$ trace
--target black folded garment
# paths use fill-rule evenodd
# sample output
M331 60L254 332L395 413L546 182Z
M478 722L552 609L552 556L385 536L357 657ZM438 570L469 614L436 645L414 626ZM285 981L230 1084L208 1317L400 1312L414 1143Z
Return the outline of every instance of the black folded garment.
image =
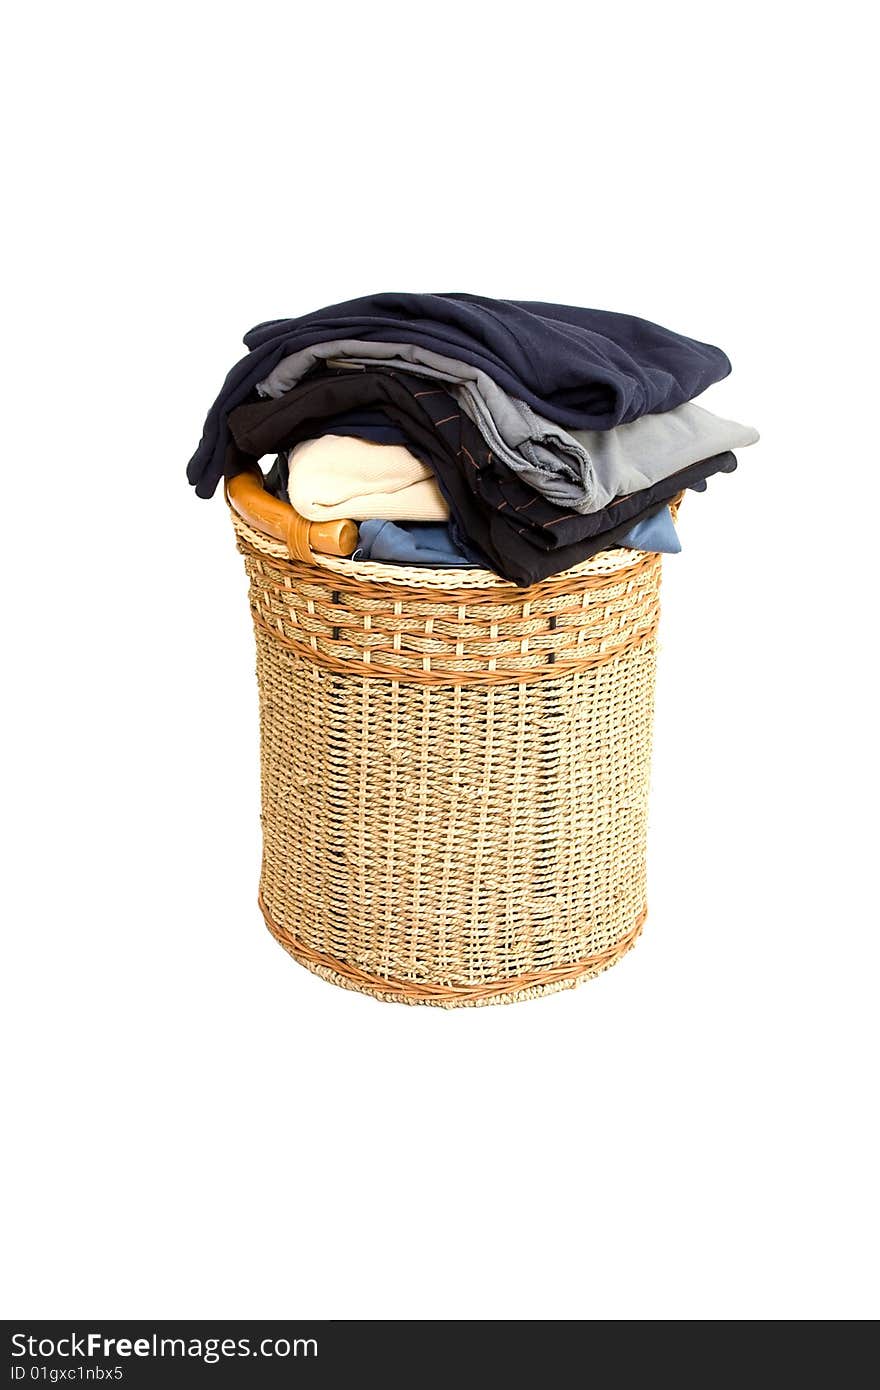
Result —
M587 514L565 512L529 487L488 448L480 432L447 392L395 368L319 370L283 396L241 406L230 414L229 424L236 447L228 455L227 472L234 472L244 465L242 454L253 460L311 437L322 418L359 407L377 406L402 429L418 455L430 464L459 530L486 556L492 569L521 586L528 586L584 560L620 540L634 524L653 515L682 489L697 485L716 472L733 472L737 462L729 451L690 466L634 494L617 499L599 511Z
M258 325L244 337L250 352L231 369L206 419L201 441L187 468L187 475L200 497L211 497L221 476L228 434L227 417L287 355L318 343L339 340L411 343L480 368L510 394L525 401L544 416L570 428L607 429L647 414L667 411L694 397L730 372L730 363L721 349L684 336L632 315L531 301L496 300L468 294L382 293L330 306L295 319L278 319Z

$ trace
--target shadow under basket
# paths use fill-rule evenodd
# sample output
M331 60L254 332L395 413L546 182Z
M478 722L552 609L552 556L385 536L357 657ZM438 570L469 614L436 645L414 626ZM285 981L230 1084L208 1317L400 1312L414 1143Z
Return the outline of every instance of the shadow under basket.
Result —
M250 583L260 705L263 850L259 902L269 930L295 959L326 981L388 1001L449 1007L512 1002L571 987L611 966L634 945L646 917L645 856L661 556L613 549L527 590L483 570L408 568L310 554L304 538L282 541L233 510L232 519Z

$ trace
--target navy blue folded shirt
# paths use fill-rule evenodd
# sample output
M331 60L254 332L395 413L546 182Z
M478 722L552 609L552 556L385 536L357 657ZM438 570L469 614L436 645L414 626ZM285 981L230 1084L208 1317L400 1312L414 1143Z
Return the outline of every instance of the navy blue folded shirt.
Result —
M223 475L230 411L251 398L258 383L288 354L320 342L341 339L413 343L480 368L510 394L525 401L544 416L570 428L607 429L649 413L665 412L691 399L730 372L730 363L721 349L677 334L645 320L611 312L530 301L495 300L462 293L446 294L381 293L328 307L295 319L278 319L258 325L244 337L250 352L231 369L206 419L201 441L187 468L187 475L200 497L211 497Z

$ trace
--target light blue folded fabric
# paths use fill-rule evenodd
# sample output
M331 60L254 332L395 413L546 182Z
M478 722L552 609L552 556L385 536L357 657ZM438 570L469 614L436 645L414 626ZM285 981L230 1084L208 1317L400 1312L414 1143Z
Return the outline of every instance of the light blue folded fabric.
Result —
M473 566L474 562L461 552L453 539L448 524L415 522L394 522L376 519L362 522L359 528L359 544L351 558L357 561L380 561L404 565L421 565L441 568ZM680 553L681 546L670 510L666 507L651 517L634 525L617 544L622 547L658 553Z
M405 565L423 565L440 567L469 567L473 564L458 548L453 541L448 525L441 523L415 522L394 522L383 520L368 520L361 523L359 529L359 544L351 559L365 561L382 561Z
M636 524L619 542L619 546L657 553L680 553L681 545L669 507L665 507L653 516Z

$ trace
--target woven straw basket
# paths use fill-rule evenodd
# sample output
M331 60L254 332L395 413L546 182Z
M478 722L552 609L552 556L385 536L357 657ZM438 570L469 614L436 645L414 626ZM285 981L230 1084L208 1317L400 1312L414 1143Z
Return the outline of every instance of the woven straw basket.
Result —
M327 981L386 1000L453 1007L520 1000L574 986L613 965L635 943L646 917L645 851L661 557L615 549L524 591L482 570L437 570L362 563L309 552L307 523L259 489L237 498L230 483L233 522L250 583L260 699L263 855L259 902L270 931L294 958Z

